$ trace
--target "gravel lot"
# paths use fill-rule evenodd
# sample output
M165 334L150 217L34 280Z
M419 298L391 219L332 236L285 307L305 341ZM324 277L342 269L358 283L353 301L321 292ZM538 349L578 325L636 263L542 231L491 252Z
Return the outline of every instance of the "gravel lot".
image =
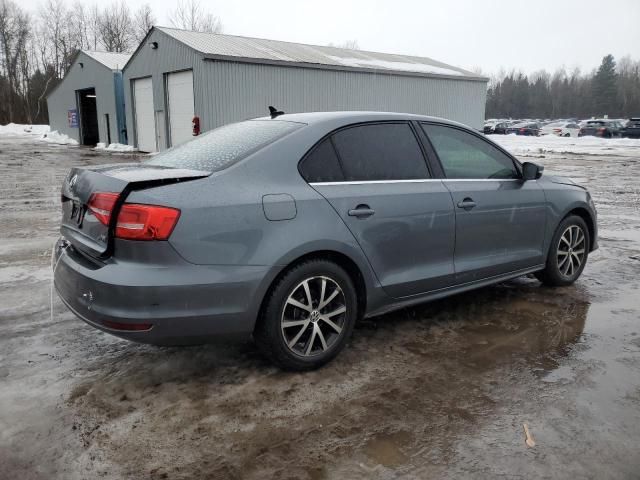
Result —
M0 468L0 477L9 479L160 478L277 478L281 479L364 478L640 478L640 464L640 148L637 156L541 154L535 159L550 171L570 176L589 186L600 212L600 249L591 257L582 278L572 287L552 290L527 277L360 323L348 348L334 363L319 371L303 374L282 373L264 361L251 343L183 348L161 348L134 344L103 334L75 318L51 293L50 254L59 219L59 186L70 166L128 161L132 156L100 154L84 148L48 145L29 138L0 137ZM537 446L526 447L523 426L526 422Z

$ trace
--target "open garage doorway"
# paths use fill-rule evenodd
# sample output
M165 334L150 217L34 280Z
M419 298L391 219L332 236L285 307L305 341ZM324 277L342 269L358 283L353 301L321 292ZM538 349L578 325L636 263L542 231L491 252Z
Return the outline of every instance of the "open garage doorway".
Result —
M96 145L99 141L99 134L97 112L95 88L88 88L90 89L78 90L77 93L77 98L80 121L79 120L80 132L80 143L83 145Z

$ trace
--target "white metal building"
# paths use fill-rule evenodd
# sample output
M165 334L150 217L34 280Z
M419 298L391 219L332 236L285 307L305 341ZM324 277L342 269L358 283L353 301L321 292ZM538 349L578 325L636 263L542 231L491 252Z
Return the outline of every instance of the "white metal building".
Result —
M78 51L69 70L63 80L47 95L47 102L51 129L67 135L84 145L94 145L99 142L110 143L126 143L126 122L121 70L130 57L130 54L113 53L93 51Z
M439 116L458 121L480 129L484 119L487 79L461 69L427 58L302 44L218 34L202 33L154 26L123 69L123 83L127 108L128 142L143 151L162 150L191 138L193 116L199 116L202 132L227 123L267 114L269 104L286 112L352 110L392 111Z

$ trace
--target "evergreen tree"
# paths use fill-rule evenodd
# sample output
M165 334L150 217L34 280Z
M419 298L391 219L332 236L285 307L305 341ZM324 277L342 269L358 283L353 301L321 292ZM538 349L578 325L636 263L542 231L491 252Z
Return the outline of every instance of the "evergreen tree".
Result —
M617 103L617 77L615 60L613 56L610 54L603 58L602 62L596 74L593 78L592 88L594 105L597 115L601 116L607 114L616 114L619 110Z

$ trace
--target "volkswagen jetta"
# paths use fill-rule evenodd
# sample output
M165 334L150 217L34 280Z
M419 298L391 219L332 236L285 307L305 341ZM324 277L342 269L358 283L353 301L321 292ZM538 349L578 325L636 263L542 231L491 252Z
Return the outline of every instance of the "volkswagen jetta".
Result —
M155 344L201 343L216 338L253 336L261 351L283 368L302 370L321 366L343 349L356 320L531 273L550 286L570 285L582 274L589 253L597 247L596 209L587 190L568 179L542 174L542 166L517 161L512 155L472 129L450 121L417 115L362 112L287 114L268 117L223 126L139 163L73 168L62 185L62 235L55 250L55 286L63 302L80 318L100 330L131 340Z

